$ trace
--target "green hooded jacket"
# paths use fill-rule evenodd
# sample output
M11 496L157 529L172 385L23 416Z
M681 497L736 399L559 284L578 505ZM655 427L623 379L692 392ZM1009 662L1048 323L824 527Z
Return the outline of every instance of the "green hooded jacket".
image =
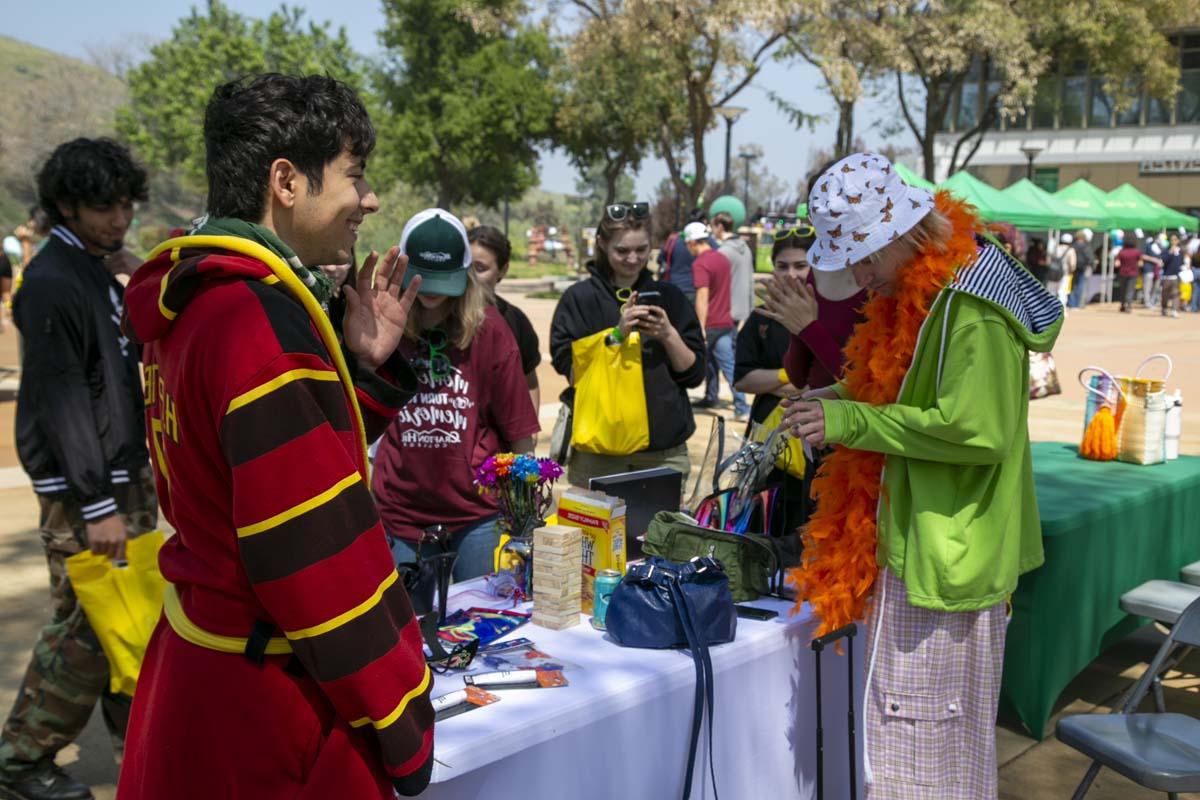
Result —
M962 269L937 297L919 336L911 366L895 404L875 406L848 399L844 384L837 388L843 399L823 401L826 441L886 454L882 493L877 514L877 561L905 581L910 604L940 611L975 611L1003 602L1016 588L1018 576L1044 563L1027 425L1029 352L1050 352L1062 326L1063 307L1026 269L995 245L982 242L978 260Z

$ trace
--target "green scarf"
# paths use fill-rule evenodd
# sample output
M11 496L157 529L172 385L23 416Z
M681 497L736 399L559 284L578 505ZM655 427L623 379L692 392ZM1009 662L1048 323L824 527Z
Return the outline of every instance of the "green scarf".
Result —
M274 253L287 263L310 291L321 306L328 311L333 285L331 279L319 269L311 270L304 266L291 248L286 244L271 230L262 225L235 218L217 218L205 217L197 222L192 234L197 235L234 236L256 242Z

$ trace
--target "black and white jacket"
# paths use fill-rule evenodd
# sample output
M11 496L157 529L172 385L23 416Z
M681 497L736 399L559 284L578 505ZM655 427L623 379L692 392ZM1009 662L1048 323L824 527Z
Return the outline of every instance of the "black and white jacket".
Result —
M129 482L148 463L142 390L139 372L140 349L123 336L120 326L124 291L98 258L88 254L81 241L65 226L57 226L37 256L30 262L13 303L14 318L23 338L23 361L16 420L16 441L19 457L38 495L66 493L77 503L86 522L96 521L118 512L112 485Z
M686 443L696 429L687 389L701 385L705 379L706 346L704 334L692 304L676 286L654 280L648 270L644 269L631 289L639 292L659 291L661 304L684 343L697 356L692 366L680 373L673 370L663 344L652 340L642 340L642 364L649 428L649 451L669 449ZM573 360L573 342L620 324L622 302L617 296L617 290L593 263L588 263L590 279L576 283L564 293L554 313L550 335L551 354L555 371L570 378Z

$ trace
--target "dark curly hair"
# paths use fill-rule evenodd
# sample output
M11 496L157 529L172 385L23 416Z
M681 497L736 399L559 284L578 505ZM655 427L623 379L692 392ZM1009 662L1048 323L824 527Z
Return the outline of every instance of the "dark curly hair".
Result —
M147 173L133 158L124 146L108 138L78 138L57 146L37 175L38 201L51 226L66 222L59 206L75 209L80 206L101 207L128 200L143 201L148 199Z
M468 232L468 241L473 244L477 244L491 251L496 258L498 271L502 273L507 269L511 256L511 244L503 232L492 226L483 225L472 229Z
M324 168L344 150L364 159L374 150L376 134L363 103L351 87L328 76L295 76L269 73L228 82L216 88L205 111L204 132L207 162L208 208L210 215L256 221L264 215L270 166L279 157L291 161L308 179L311 194L321 193Z

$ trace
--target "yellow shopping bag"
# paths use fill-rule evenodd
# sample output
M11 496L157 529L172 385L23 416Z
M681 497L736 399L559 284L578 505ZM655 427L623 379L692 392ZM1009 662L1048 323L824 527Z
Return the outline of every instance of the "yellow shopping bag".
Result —
M163 532L155 530L128 541L126 548L127 566L114 566L108 558L85 551L70 557L65 562L68 575L77 598L95 633L110 664L110 691L132 696L150 637L160 617L166 583L158 567L158 554L165 538Z
M806 460L802 442L787 431L781 431L776 443L777 454L775 460L775 466L798 479L803 479L806 471ZM782 426L785 408L779 403L761 424L753 426L751 440L756 442L765 443L769 440L771 433Z
M572 346L574 382L576 387L573 416L572 446L585 452L608 455L627 455L645 450L650 445L642 364L640 336L636 331L623 342L612 345L605 343L610 331L606 330L574 342Z

